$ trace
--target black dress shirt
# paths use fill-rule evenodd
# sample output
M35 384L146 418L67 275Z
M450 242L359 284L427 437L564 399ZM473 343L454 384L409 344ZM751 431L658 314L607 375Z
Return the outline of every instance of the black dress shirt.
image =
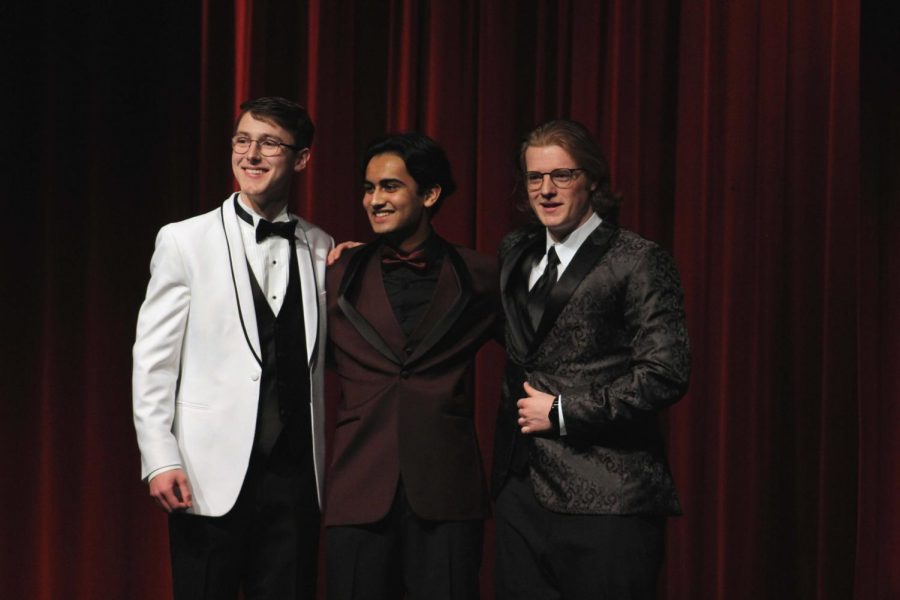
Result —
M397 319L404 333L408 337L423 317L431 301L441 268L444 256L444 249L438 237L433 234L418 248L424 249L427 263L426 268L420 271L401 265L382 265L383 280L386 292ZM390 252L391 248L382 240L383 250Z

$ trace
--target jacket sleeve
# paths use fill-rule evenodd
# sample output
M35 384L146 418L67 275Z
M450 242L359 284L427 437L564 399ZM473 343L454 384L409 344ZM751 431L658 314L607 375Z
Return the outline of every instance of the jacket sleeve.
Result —
M133 349L133 415L142 462L142 479L165 467L182 464L177 442L172 430L175 412L175 400L181 356L191 297L187 274L175 236L168 226L159 231L150 267L151 275L145 299L140 310L137 323L136 339Z
M653 244L635 263L627 277L622 307L626 330L633 331L625 372L612 380L596 380L562 390L562 404L567 433L591 435L654 415L659 410L679 400L688 388L691 360L683 302L683 294L676 266L671 256Z

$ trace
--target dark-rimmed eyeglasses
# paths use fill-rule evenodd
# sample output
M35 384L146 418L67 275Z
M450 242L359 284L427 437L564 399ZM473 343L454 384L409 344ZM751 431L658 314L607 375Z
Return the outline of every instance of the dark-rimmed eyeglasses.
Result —
M289 148L299 152L300 148L279 141L271 138L253 139L249 137L241 135L237 135L231 139L231 143L233 151L238 154L246 154L250 149L252 143L256 143L260 153L264 156L270 157L278 155L282 153L284 148Z
M578 173L586 170L582 168L560 168L555 169L550 172L543 172L529 171L525 173L525 179L528 189L532 190L536 190L542 187L545 176L549 176L552 183L559 188L567 188L571 186L578 175Z

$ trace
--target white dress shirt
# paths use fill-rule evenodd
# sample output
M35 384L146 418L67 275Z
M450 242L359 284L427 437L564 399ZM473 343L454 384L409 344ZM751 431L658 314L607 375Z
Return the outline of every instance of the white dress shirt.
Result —
M288 285L290 257L290 244L287 239L273 235L257 243L255 230L262 217L246 204L243 195L238 195L241 206L250 215L253 221L252 225L237 216L246 256L257 282L264 293L274 315L278 316ZM286 222L290 220L285 207L273 222Z
M559 259L557 274L558 281L582 244L603 221L596 213L592 213L591 217L584 223L574 230L563 240L558 242L552 239L548 229L546 235L546 251L539 261L534 264L531 270L529 278L529 290L533 287L545 270L547 265L547 252L553 247ZM560 431L561 436L566 435L565 421L563 411L563 398L561 394L559 398L558 411Z

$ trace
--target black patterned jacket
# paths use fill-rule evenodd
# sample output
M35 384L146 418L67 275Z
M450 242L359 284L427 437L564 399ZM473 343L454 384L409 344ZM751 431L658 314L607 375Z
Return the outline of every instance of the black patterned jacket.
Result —
M535 246L545 244L545 230L542 226L513 232L501 242L501 293L506 322L507 369L496 431L493 482L494 495L500 492L519 444L525 444L531 480L537 499L551 511L576 514L677 514L681 511L665 456L657 412L680 399L687 391L690 369L690 355L680 279L672 257L654 243L604 220L582 245L553 290L537 332L533 330L524 307L530 262ZM525 379L538 390L561 396L567 436L523 436L517 425L516 401L524 395L522 386Z

